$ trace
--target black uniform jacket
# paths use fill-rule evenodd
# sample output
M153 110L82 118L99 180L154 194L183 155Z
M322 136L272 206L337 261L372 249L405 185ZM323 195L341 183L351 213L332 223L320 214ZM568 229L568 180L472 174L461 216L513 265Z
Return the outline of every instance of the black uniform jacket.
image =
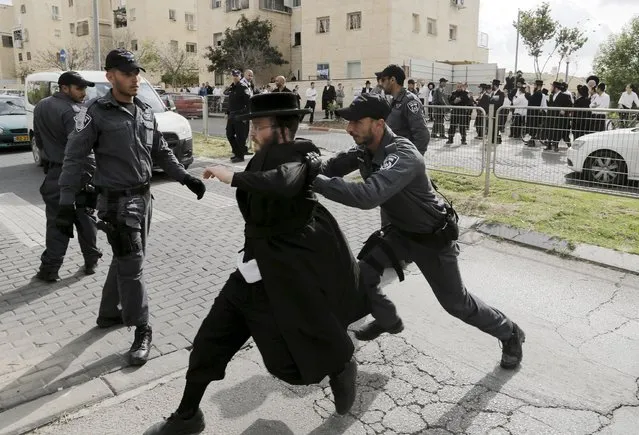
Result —
M260 269L264 286L279 328L306 384L318 383L327 375L341 371L354 352L354 346L346 331L346 326L369 313L364 296L358 289L359 268L346 240L335 219L317 200L306 182L307 166L304 162L304 155L310 151L320 152L311 142L297 139L294 143L275 145L257 152L248 164L245 171L234 175L232 185L237 187L236 197L245 222L245 261L255 258Z

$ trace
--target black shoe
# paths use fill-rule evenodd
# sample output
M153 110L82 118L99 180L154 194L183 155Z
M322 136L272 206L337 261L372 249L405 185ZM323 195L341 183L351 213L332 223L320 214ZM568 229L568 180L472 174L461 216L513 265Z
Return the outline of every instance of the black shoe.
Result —
M97 266L97 261L94 262L86 263L85 262L84 271L85 275L91 275L95 274L95 270Z
M448 139L446 143L447 144L453 144L453 140L452 139Z
M140 366L145 364L148 359L150 351L152 339L152 330L150 325L145 325L136 327L133 343L128 353L130 366Z
M483 136L479 136L479 135L474 138L478 140L483 140Z
M230 159L231 163L237 163L245 161L243 156L241 157L233 157Z
M249 156L253 155L253 152L252 152L248 150L244 152L244 156Z
M348 413L354 404L356 392L356 386L357 364L355 360L351 359L346 365L343 371L336 375L331 375L329 383L333 394L336 412L340 415L344 415Z
M400 318L395 324L387 328L382 326L375 320L372 321L365 325L360 329L355 332L355 336L358 340L363 341L369 341L374 339L378 337L384 333L396 334L402 332L404 328L403 322Z
M191 418L185 419L176 412L162 422L155 424L145 431L143 435L185 435L198 434L204 431L205 427L206 427L204 417L200 408Z
M462 139L461 144L463 145L467 145L467 143L466 139Z
M39 270L35 276L36 279L46 282L51 283L61 280L57 271L49 271Z
M104 316L100 316L96 319L96 323L98 328L105 329L124 324L121 313L120 311L120 315L111 317Z
M514 369L519 365L523 357L522 343L525 343L525 334L523 330L519 328L517 324L513 323L513 329L511 337L507 340L502 342L503 347L502 350L501 367L505 369Z

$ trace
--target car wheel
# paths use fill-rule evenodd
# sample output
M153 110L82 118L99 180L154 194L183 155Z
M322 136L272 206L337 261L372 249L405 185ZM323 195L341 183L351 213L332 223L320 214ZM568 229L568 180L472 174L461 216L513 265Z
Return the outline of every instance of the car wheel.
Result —
M589 180L598 184L611 185L624 185L627 175L627 165L623 158L618 154L609 150L602 150L594 153L587 157L584 167L585 172Z
M31 147L34 160L36 166L41 166L43 165L41 155L40 149L37 146L35 137L32 137L31 142Z

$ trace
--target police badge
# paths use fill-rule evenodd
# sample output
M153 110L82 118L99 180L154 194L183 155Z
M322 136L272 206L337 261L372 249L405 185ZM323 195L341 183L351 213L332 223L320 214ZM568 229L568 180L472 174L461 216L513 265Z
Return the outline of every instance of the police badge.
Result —
M380 168L380 170L384 170L392 168L399 160L399 157L395 154L389 154L385 159Z
M420 109L419 106L419 102L414 100L408 103L407 106L411 112L416 113L418 113Z
M87 112L88 108L85 106L83 106L74 118L75 122L75 129L78 133L88 126L92 120L92 118Z

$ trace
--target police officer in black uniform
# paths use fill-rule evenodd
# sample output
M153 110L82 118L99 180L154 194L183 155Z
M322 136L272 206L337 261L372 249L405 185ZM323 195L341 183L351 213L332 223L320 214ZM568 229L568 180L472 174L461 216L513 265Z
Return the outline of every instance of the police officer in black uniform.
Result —
M236 163L244 161L244 156L249 154L246 144L248 137L249 129L249 125L248 121L239 120L238 117L247 112L250 98L253 94L247 82L241 78L241 70L233 70L232 73L233 82L225 92L227 96L228 100L227 120L226 131L227 138L231 146L233 154L231 158L231 162Z
M442 307L453 316L499 339L503 344L501 366L510 370L518 366L522 358L522 344L526 338L524 332L501 312L491 307L467 291L462 281L457 261L459 250L457 242L458 232L456 213L437 196L425 169L424 158L410 141L394 134L384 122L390 108L380 97L366 94L356 98L348 108L340 110L340 116L349 121L347 130L358 146L321 164L321 171L313 183L313 189L327 198L352 207L370 209L380 206L389 217L390 225L373 234L360 253L360 282L367 294L374 320L355 333L359 340L371 340L383 333L397 333L403 331L403 323L394 305L383 293L379 286L384 263L391 260L402 280L403 274L397 263L401 260L413 260L426 278ZM365 182L346 182L342 177L357 168Z
M41 257L41 266L35 278L48 282L53 282L59 279L58 272L63 262L69 244L69 235L59 231L55 224L55 219L58 213L60 193L58 181L61 172L68 135L72 132L75 126L74 118L86 96L86 87L95 87L95 84L84 79L76 71L67 71L58 78L59 91L39 102L34 109L34 132L36 144L43 155L43 164L46 175L40 188L40 192L46 207L46 248ZM85 163L82 181L83 189L75 196L77 205L74 224L77 231L78 239L85 263L84 272L88 275L93 274L99 259L102 255L96 244L97 232L95 215L95 194L93 186L89 185L95 168L94 157L90 156Z
M101 329L123 324L129 327L136 327L134 340L129 352L129 362L133 365L143 365L148 359L152 337L143 269L152 205L150 186L153 164L157 163L170 177L183 183L201 199L206 190L202 181L190 175L177 160L159 131L151 107L136 97L140 83L139 72L144 70L137 62L132 52L117 48L106 56L106 76L113 88L106 95L89 101L76 116L75 128L69 137L60 179L60 210L55 223L61 231L70 234L75 217L75 195L82 187L84 167L87 156L94 150L96 163L94 181L98 194L98 228L105 231L113 252L113 258L103 290L97 323Z
M418 97L403 86L405 79L405 71L398 65L389 65L382 72L378 73L381 78L381 83L386 95L392 95L393 99L391 103L391 111L386 121L387 125L392 129L395 134L406 138L413 142L422 155L426 152L428 144L430 140L430 133L427 127L424 115L424 108Z

